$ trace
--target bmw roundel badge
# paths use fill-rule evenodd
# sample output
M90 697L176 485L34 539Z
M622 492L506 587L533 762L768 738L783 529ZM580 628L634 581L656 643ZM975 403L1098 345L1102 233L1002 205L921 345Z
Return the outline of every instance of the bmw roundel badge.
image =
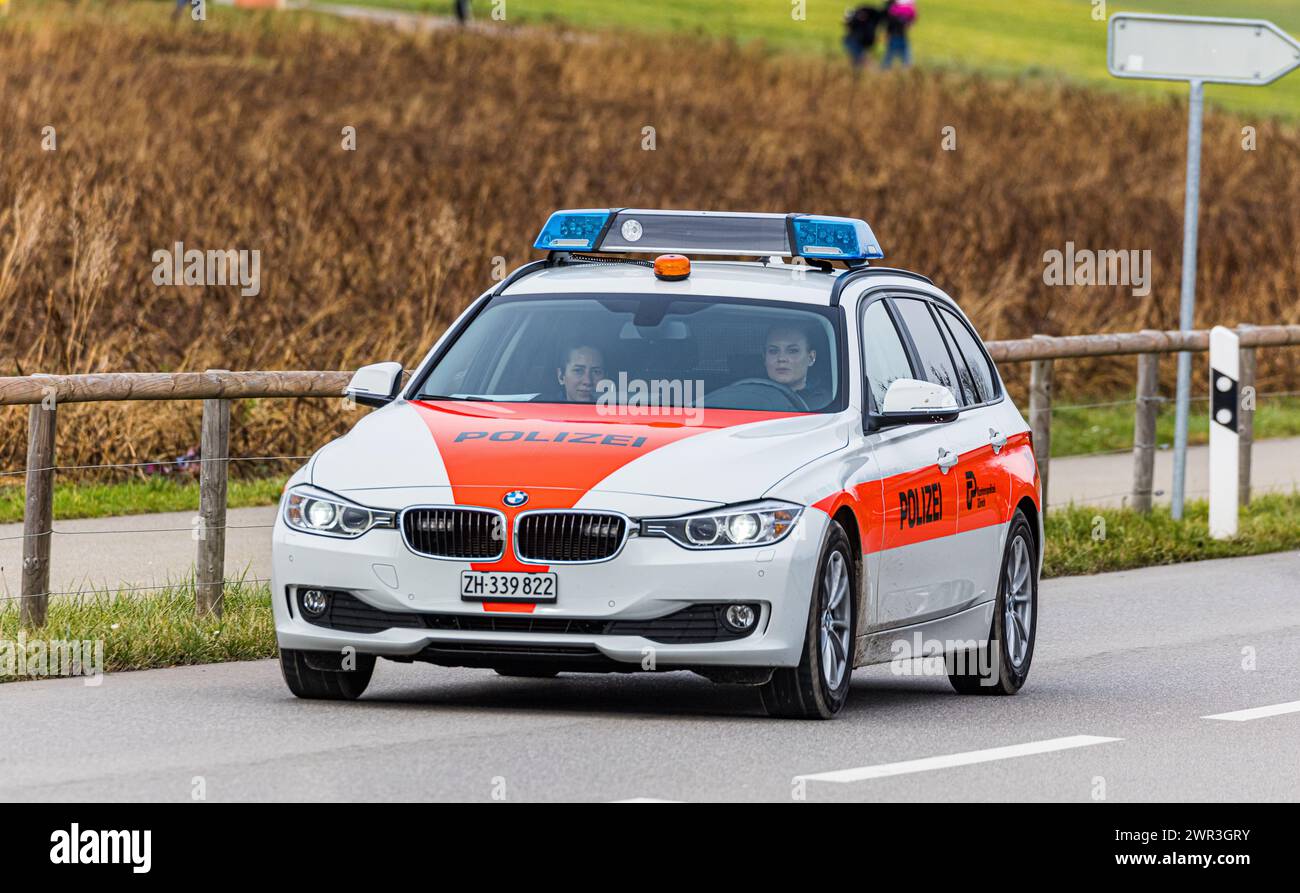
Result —
M503 503L509 507L520 507L527 503L529 496L526 491L518 490L507 492L503 498Z

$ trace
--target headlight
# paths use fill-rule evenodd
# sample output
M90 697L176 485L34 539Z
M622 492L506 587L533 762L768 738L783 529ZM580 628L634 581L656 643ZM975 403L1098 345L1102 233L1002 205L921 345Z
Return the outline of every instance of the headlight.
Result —
M675 518L642 520L640 530L641 536L664 536L689 549L719 549L773 544L783 539L795 525L803 510L799 505L773 500L766 500Z
M326 492L310 486L298 486L290 491L285 502L284 517L289 527L304 532L346 538L355 538L376 527L395 528L395 512L372 509L349 502Z

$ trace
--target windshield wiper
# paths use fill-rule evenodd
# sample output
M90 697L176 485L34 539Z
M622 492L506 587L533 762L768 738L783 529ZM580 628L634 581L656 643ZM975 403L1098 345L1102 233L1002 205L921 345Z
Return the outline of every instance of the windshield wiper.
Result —
M432 395L424 394L420 394L417 399L424 400L463 401L474 402L501 402L492 398L472 395L465 396Z

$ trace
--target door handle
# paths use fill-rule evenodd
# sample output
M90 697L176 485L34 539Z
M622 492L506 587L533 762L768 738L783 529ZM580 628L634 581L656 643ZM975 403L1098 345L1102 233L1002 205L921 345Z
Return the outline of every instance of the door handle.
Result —
M1001 450L1005 447L1008 441L1007 437L996 430L990 427L989 432L990 443L995 454L1000 454Z
M938 457L937 462L939 468L944 475L957 464L959 458L957 454L944 448L940 447L938 451Z

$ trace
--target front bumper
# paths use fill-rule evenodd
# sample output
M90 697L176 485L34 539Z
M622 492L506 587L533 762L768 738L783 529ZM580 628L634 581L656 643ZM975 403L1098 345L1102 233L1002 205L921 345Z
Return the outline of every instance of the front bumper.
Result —
M483 604L460 599L460 571L470 569L470 562L428 558L408 551L399 530L373 530L353 541L291 531L278 516L273 535L272 600L279 645L288 649L338 651L346 647L386 657L473 666L540 660L576 669L611 662L628 669L707 667L787 667L799 664L815 573L829 517L815 508L807 508L792 534L776 545L729 550L691 551L663 538L632 536L615 559L598 563L551 566L559 581L557 602L537 604L529 614L487 612ZM304 620L296 600L296 590L313 587L344 591L375 609L439 616L592 620L591 628L604 628L609 621L645 621L668 616L693 605L744 602L761 606L754 632L742 638L694 644L667 643L640 635L483 629L483 622L462 624L473 629L429 629L429 625L456 626L439 620L368 633L331 629ZM555 624L542 623L531 626L554 629Z

